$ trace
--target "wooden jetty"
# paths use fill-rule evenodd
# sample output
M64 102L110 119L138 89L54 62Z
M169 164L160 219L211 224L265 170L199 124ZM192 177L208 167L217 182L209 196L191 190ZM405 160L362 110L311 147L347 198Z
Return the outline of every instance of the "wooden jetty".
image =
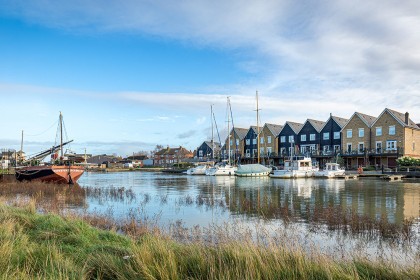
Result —
M387 175L382 177L383 179L391 181L401 181L403 177L404 179L405 175L400 175L394 174L396 175Z
M343 175L335 176L334 178L340 179L349 180L353 179L354 180L359 178L359 175L357 174L347 174Z

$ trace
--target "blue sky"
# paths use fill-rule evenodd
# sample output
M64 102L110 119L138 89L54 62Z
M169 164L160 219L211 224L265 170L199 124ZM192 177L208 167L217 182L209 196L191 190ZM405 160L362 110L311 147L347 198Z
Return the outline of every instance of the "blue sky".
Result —
M420 122L420 32L420 3L416 1L332 1L179 1L175 2L130 0L126 1L64 1L58 0L8 1L0 0L0 101L3 119L0 131L0 148L19 148L21 130L25 131L25 150L30 153L49 147L55 140L55 125L59 111L63 112L69 138L74 139L73 150L80 153L86 148L89 153L116 153L124 156L140 150L150 150L157 144L174 146L183 145L192 150L210 137L210 105L213 104L222 139L225 135L226 97L231 96L235 125L245 128L255 124L255 90L260 92L261 121L282 124L286 121L304 122L308 118L326 120L331 112L335 115L349 118L355 110L376 116L386 107L403 112L408 111L414 121Z

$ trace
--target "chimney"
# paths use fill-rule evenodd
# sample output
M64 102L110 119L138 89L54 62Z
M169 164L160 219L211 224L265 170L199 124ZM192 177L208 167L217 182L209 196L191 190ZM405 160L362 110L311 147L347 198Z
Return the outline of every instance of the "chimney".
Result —
M407 111L405 114L405 124L408 125L409 125L409 114Z

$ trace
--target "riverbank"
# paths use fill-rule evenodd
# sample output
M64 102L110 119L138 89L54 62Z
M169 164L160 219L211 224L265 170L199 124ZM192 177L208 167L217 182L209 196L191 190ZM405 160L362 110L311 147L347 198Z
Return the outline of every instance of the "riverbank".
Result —
M420 279L420 268L399 267L395 264L375 262L360 259L346 260L336 260L314 251L309 257L301 248L287 246L287 241L275 244L245 240L238 242L220 240L215 246L202 241L192 241L181 243L159 233L146 232L133 236L121 235L112 230L101 230L93 227L76 217L61 217L55 214L38 214L35 205L32 201L22 207L13 207L0 204L0 254L4 257L0 258L0 279L29 279L33 278L52 279Z

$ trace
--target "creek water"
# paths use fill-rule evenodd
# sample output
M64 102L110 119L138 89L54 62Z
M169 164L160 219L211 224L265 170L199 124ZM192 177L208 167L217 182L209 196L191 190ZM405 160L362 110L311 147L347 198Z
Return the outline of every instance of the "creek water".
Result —
M85 210L98 213L107 213L118 219L123 219L135 211L140 211L144 217L163 228L176 223L186 229L198 226L203 228L214 227L228 227L232 225L246 227L253 231L282 232L283 238L292 239L307 248L315 247L323 251L344 257L359 254L369 258L380 259L384 258L406 263L419 262L420 258L420 181L410 181L390 182L380 179L339 180L335 179L296 179L292 180L272 179L268 177L258 178L251 178L177 175L160 173L143 172L99 173L87 172L79 179L79 185L85 188L119 188L129 189L133 196L116 199L111 197L105 198L87 197ZM405 220L413 220L410 240L396 239L379 233L367 234L350 234L348 230L343 232L343 225L351 224L351 219L342 221L338 225L332 216L340 212L351 211L353 216L358 215L372 221L381 219L392 227L403 227Z

